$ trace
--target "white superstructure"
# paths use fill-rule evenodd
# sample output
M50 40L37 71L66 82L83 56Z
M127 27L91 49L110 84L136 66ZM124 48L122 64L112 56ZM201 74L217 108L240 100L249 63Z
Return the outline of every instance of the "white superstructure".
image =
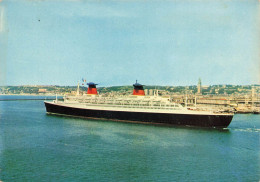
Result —
M203 111L194 109L192 110L182 106L182 105L177 103L171 102L169 98L157 96L133 96L135 95L127 96L109 97L105 97L101 95L84 95L82 96L68 96L64 97L64 102L58 101L60 102L54 101L55 104L62 105L68 107L87 109L100 110L120 111L133 112L139 112L162 113L166 113L185 114L214 115L218 114L224 115L228 113L220 113L215 110L207 111Z

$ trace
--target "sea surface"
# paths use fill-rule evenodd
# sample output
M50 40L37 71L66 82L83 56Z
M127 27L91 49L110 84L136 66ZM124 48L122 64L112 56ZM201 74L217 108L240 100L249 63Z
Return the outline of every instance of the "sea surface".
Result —
M45 109L43 100L1 100L0 105L0 181L101 181L173 181L260 181L260 115L248 114L236 114L228 129L211 129L180 127L172 127L125 123L102 120L85 119L47 115ZM9 97L18 99L24 96L0 96L0 100ZM38 99L46 96L29 96Z

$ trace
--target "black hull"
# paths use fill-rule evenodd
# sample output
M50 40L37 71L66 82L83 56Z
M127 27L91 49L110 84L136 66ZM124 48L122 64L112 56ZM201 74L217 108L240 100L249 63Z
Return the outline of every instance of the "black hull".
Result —
M230 123L234 115L212 115L178 114L159 113L139 112L135 112L117 111L101 110L85 109L69 107L45 102L45 105L47 113L67 115L82 117L95 118L101 118L126 121L132 122L153 123L172 125L176 125L206 127L226 128Z

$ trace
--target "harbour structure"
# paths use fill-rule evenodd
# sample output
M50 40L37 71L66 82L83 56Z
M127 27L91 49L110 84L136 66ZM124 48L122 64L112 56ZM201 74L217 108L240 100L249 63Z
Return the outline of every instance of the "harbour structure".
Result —
M133 94L129 96L123 96L105 97L101 95L98 95L96 88L96 84L92 82L88 82L88 90L86 95L78 96L70 96L64 97L64 101L55 100L51 102L45 101L46 110L47 114L53 114L74 116L91 118L106 119L110 119L118 121L142 123L189 126L208 127L227 128L233 117L234 113L223 113L219 111L202 111L194 109L190 109L174 102L173 103L169 97L161 97L157 95L151 96L145 96L143 86L145 85L140 84L136 81L134 85Z

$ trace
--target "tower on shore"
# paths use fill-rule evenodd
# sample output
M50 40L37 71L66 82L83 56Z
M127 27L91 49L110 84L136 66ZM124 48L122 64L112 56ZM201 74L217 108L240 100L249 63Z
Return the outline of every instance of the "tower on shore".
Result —
M197 94L202 94L201 81L200 77L198 82L197 89Z

